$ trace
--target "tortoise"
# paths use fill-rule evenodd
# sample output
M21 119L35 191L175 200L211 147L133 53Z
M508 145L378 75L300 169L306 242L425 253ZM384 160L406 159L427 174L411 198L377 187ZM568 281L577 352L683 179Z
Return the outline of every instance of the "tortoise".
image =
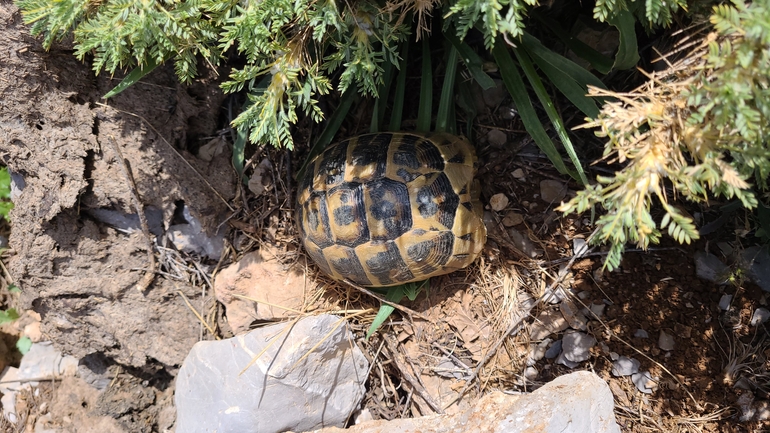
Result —
M339 281L349 280L361 286L385 287L422 280L464 268L476 259L486 240L486 229L482 219L483 209L479 199L479 183L473 179L477 169L477 158L473 147L466 139L443 133L374 133L351 138L328 147L309 163L298 187L296 214L300 236L308 254L326 274Z

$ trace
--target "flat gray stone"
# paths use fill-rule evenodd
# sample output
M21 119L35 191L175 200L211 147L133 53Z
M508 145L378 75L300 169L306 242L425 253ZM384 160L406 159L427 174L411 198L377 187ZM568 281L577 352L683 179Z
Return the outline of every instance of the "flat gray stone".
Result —
M631 377L632 381L640 392L647 394L651 394L657 388L657 384L653 380L649 372L647 371L635 373Z
M504 131L497 129L493 129L488 132L487 136L487 140L490 145L494 147L499 149L504 147L508 140L507 135Z
M552 344L545 353L545 358L549 359L553 359L558 357L561 353L562 349L562 340L558 340Z
M566 334L565 334L562 340L562 354L567 360L578 363L586 360L590 358L590 349L598 342L593 336L580 332L571 332Z
M384 432L415 433L483 432L488 433L620 433L613 411L615 403L608 384L592 372L578 371L558 378L529 394L508 395L498 391L482 397L473 407L452 415L435 415L415 418L368 421L347 429L331 428L321 430L317 433L380 433Z
M565 198L567 191L567 185L557 180L546 179L540 182L540 196L543 201L550 204L557 204L561 202L561 200Z
M301 319L293 325L287 323L264 327L234 338L218 341L204 341L196 344L181 367L177 378L175 400L177 411L176 431L180 433L260 433L290 431L306 431L329 426L343 426L364 395L368 366L367 360L354 343L352 334L346 325L338 326L340 318L329 314Z
M745 265L748 269L747 275L749 279L765 291L770 291L770 247L764 247L754 246L743 251L742 256Z
M639 372L640 363L638 360L624 356L620 356L613 364L611 374L616 377L632 375Z
M770 317L770 310L765 308L761 307L755 310L753 314L750 322L751 326L756 326L767 321Z
M669 334L662 330L661 330L659 335L658 344L659 348L665 351L670 351L674 349L675 345L675 341L672 335Z
M725 283L730 270L717 256L703 251L698 251L694 254L694 258L696 269L696 275L700 278L712 282L720 284Z
M639 338L649 338L648 332L643 329L637 329L634 334L634 337Z
M720 299L719 304L719 308L724 311L728 311L730 307L730 306L733 296L728 294L724 294Z

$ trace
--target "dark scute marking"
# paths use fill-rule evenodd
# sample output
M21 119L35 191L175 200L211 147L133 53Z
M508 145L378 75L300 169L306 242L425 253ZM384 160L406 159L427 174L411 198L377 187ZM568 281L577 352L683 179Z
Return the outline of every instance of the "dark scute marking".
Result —
M407 254L409 258L418 263L428 266L441 266L447 263L452 253L454 242L454 236L451 231L444 231L436 237L430 240L419 242L407 248ZM427 271L421 265L421 272Z
M399 168L396 173L405 183L408 183L419 177L421 175L418 173L412 173L403 168Z
M326 175L326 185L334 185L343 182L346 163L349 140L347 140L327 148L321 156L321 162L318 169L318 173L321 175Z
M473 210L473 206L471 202L463 202L462 205L467 208L467 209L472 211Z
M439 212L439 222L447 228L452 228L456 211L459 204L459 197L454 191L450 182L445 173L441 173L434 182L421 188L417 194L418 209L420 213L424 218L428 218Z
M465 157L462 152L458 152L456 155L451 158L450 158L448 162L453 163L461 163L459 164L465 163Z
M340 226L345 226L350 224L355 221L355 207L347 205L346 206L342 206L334 210L333 212L335 223Z
M397 238L412 228L412 218L408 190L404 184L390 179L385 178L379 180L367 183L366 187L373 203L370 205L369 210L373 218L382 221L387 233L384 237L380 236L372 236L373 240L377 239L382 240L392 240Z
M306 251L311 258L319 267L324 272L328 275L333 274L326 260L326 259L321 250L311 246L312 247L306 247Z
M389 285L413 279L414 275L409 271L395 243L391 241L386 241L386 251L377 253L366 261L366 265L372 275L376 277L382 285Z
M417 136L407 134L407 135L402 136L400 145L393 156L393 162L398 165L414 169L420 168L421 164L417 156L415 143L421 138Z
M351 164L357 167L375 164L375 171L371 179L378 179L383 176L386 168L388 152L387 153L388 145L392 138L392 134L382 133L378 134L372 134L359 137L357 144L351 153Z
M340 201L344 203L350 203L350 205L342 205L332 211L335 224L338 228L352 224L357 224L357 236L349 239L340 238L340 233L336 234L337 240L337 244L350 247L354 247L369 241L369 229L366 220L364 201L363 185L355 182L345 182L327 191L327 196L336 195L340 194Z
M361 264L354 251L351 249L346 251L346 257L337 259L330 260L330 264L334 269L334 270L345 278L347 278L360 285L371 285L372 283L367 277Z
M307 238L321 248L327 247L333 244L329 224L329 218L327 212L326 202L324 193L314 192L303 206L302 212L307 216L302 220L300 220L300 224L307 222L307 226L304 231ZM311 209L309 205L317 201L318 205L318 209Z
M464 185L460 192L461 195L467 193L467 185Z
M427 233L424 229L415 229L413 232L413 234L417 236L421 236Z
M422 165L437 171L442 171L445 166L443 155L441 153L434 143L427 139L416 143L416 153L418 158L422 163Z
M297 192L298 198L302 192L312 187L313 181L316 174L314 170L315 168L315 160L306 166L306 170L303 177L300 181Z
M470 240L472 237L472 233L467 233L467 234L460 236L459 239L466 241Z

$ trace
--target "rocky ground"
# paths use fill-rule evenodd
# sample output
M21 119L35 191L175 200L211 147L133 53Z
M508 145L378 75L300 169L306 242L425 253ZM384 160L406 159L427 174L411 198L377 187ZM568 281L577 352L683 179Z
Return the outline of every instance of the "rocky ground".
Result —
M227 124L228 100L218 89L215 70L186 87L177 83L172 68L161 68L108 103L100 98L119 81L106 76L94 77L88 65L76 61L66 43L47 52L31 37L11 1L0 0L0 161L16 174L10 248L3 254L3 301L24 311L21 318L1 331L2 366L20 367L20 354L11 349L21 334L37 343L23 367L0 381L0 391L17 399L14 405L3 399L3 426L9 431L172 432L177 421L174 399L181 364L196 342L232 337L262 323L322 312L346 316L355 343L371 367L363 381L363 407L370 418L383 420L467 410L491 391L529 392L573 371L590 370L606 381L615 399L615 414L622 431L761 432L768 417L769 346L766 338L767 298L759 285L768 283L742 258L752 243L741 214L721 215L718 206L689 210L711 231L703 240L687 247L666 243L647 252L629 251L617 272L602 272L602 250L585 251L584 240L593 230L586 216L561 216L553 208L578 188L556 174L524 133L502 89L479 93L476 134L490 239L480 259L469 269L432 280L431 287L399 311L370 339L363 338L380 302L351 288L332 283L303 259L294 231L291 170L305 155L258 148L247 169L253 180L247 188L239 184L230 165ZM307 142L315 131L307 124L300 124L296 142ZM50 359L58 368L48 372L26 368ZM135 214L138 202L149 224L145 232ZM276 289L255 294L251 280ZM355 135L355 127L347 126L339 135ZM5 290L12 282L22 290L19 294ZM598 144L585 136L585 147ZM242 297L259 297L260 305Z

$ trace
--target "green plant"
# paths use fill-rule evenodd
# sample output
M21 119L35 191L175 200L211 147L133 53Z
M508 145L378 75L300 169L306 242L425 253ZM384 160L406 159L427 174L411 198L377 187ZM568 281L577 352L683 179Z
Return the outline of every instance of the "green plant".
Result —
M628 94L594 90L594 94L612 97L617 101L605 104L599 117L584 126L599 128L597 135L608 138L603 156L610 162L625 164L612 176L599 176L596 184L588 186L559 209L564 212L582 212L598 204L608 211L597 220L597 229L591 239L592 244L609 242L610 250L604 265L611 269L618 266L626 242L632 242L643 248L659 241L663 229L681 243L697 239L699 234L691 218L671 203L680 197L693 202L707 202L710 193L728 198L736 198L747 208L757 207L757 200L749 182L753 179L758 188L766 190L770 164L770 88L770 6L765 2L744 3L736 0L733 6L715 6L711 19L715 32L705 37L702 45L663 74L651 75L648 83ZM663 214L658 223L650 211L654 200L662 207Z
M8 170L4 167L0 167L0 218L8 219L8 215L10 211L14 206L10 199L11 188L10 187L11 183L11 179Z
M218 65L227 50L234 50L243 56L246 65L232 70L223 88L226 92L249 91L250 104L232 123L253 142L269 142L276 146L293 147L290 126L297 121L299 111L319 122L323 116L317 101L335 88L342 93L351 87L364 95L378 97L387 67L401 68L400 47L410 32L409 23L416 19L417 38L430 32L432 16L443 15L444 30L453 32L461 39L473 29L479 28L489 49L503 34L517 40L523 33L525 17L537 2L533 0L412 0L335 2L330 0L266 0L254 2L223 0L105 0L97 2L82 0L16 0L26 22L32 24L32 34L43 35L44 48L72 33L76 56L80 59L92 58L94 71L112 74L130 68L137 68L109 96L114 95L166 61L173 61L180 80L187 82L197 75L199 59L210 65ZM598 20L612 22L625 11L636 14L647 24L666 24L684 2L656 0L605 0L596 2L594 14Z

